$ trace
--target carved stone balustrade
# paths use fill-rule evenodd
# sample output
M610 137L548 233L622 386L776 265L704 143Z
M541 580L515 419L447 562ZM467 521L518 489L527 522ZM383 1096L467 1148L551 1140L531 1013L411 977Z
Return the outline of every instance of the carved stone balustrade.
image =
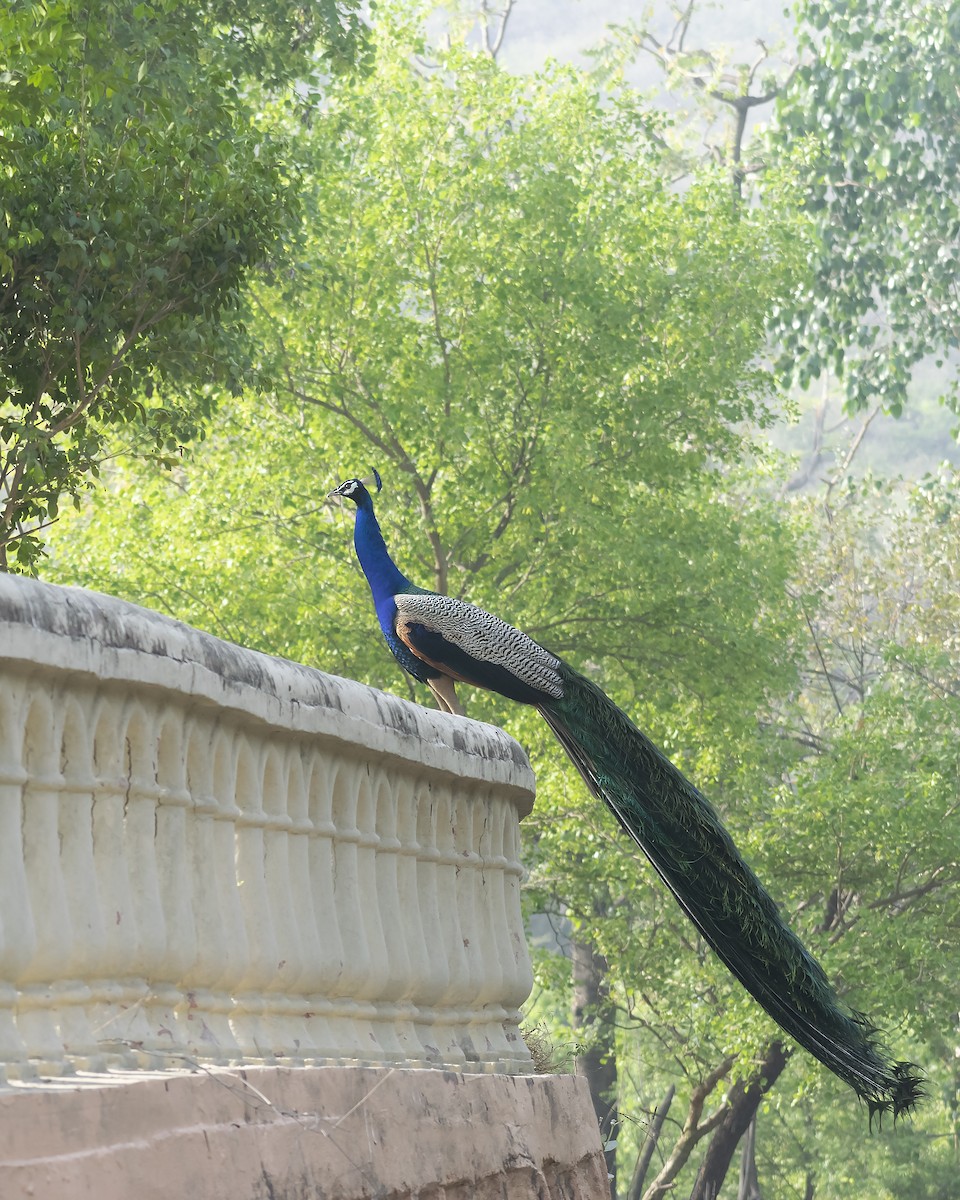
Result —
M116 1067L182 1066L186 1063L395 1064L516 1073L533 1070L517 1022L532 979L520 913L519 819L532 807L533 777L521 749L500 730L427 710L346 680L230 645L142 608L90 592L0 575L0 1064L11 1079Z

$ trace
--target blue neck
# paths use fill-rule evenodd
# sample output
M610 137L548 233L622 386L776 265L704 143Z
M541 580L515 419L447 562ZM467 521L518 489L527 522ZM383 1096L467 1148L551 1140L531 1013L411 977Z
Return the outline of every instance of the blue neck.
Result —
M361 566L372 592L373 600L382 621L381 606L399 592L409 590L413 585L400 571L394 563L389 554L369 496L365 496L358 506L355 524L354 541L356 552Z

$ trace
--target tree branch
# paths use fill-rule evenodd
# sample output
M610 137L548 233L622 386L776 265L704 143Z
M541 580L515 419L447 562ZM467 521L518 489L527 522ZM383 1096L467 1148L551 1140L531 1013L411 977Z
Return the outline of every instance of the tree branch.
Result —
M695 1146L720 1123L728 1109L728 1103L725 1099L715 1112L703 1121L701 1119L707 1098L729 1073L735 1060L733 1056L728 1056L691 1091L687 1114L681 1133L662 1168L643 1196L643 1200L660 1200L672 1188L674 1180L689 1158Z

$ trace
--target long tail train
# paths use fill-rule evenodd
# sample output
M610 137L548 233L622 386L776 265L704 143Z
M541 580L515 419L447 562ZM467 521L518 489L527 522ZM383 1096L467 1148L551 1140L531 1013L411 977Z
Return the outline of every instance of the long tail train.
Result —
M709 802L597 686L562 662L563 697L541 701L536 705L594 795L605 802L648 858L687 915L725 965L778 1024L827 1067L848 1083L868 1106L871 1118L891 1112L895 1118L911 1109L922 1094L922 1075L913 1064L894 1060L881 1046L876 1029L865 1016L843 1005L823 971L781 917L774 902L742 858Z
M390 558L364 481L351 478L330 493L357 504L354 545L370 587L383 636L403 669L431 687L442 709L462 713L453 686L461 680L539 709L594 794L608 805L653 864L687 915L726 966L783 1029L856 1091L874 1115L892 1112L895 1118L911 1109L921 1094L921 1072L910 1063L895 1061L885 1050L871 1021L842 1004L819 965L781 918L776 906L739 854L711 805L600 689L525 634L476 606L414 586Z

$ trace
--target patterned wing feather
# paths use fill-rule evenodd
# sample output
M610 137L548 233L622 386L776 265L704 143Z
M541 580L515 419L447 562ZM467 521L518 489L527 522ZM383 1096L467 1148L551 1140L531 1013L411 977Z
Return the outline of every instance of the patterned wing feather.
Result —
M523 633L482 609L453 598L433 593L402 593L395 596L397 611L397 634L410 649L425 661L454 677L525 703L537 704L548 698L559 699L563 694L559 659Z

